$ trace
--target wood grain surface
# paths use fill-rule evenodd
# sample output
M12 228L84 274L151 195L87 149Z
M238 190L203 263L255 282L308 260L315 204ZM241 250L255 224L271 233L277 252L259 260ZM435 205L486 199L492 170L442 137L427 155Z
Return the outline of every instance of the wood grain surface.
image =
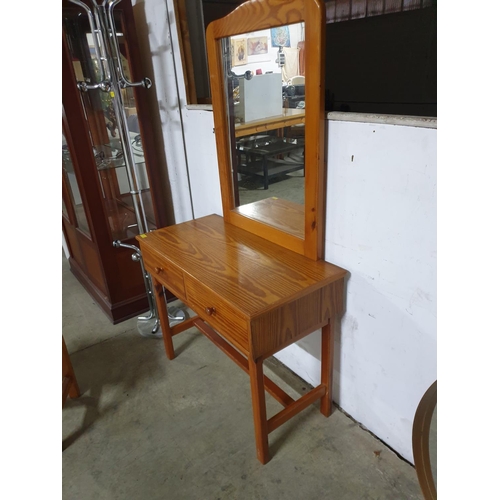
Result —
M163 287L183 287L187 304L200 316L187 325L193 324L250 375L257 458L264 464L270 460L268 434L319 398L323 415L330 416L332 407L333 343L332 319L343 312L345 270L321 260L315 261L232 225L216 214L137 236L145 265L151 275L168 359L176 357L171 336L184 329L181 325L170 329ZM263 362L265 358L322 327L321 385L295 402L275 384L269 381L263 374ZM265 389L287 407L268 421L266 413Z
M199 316L204 320L209 322L217 332L222 332L225 338L226 338L244 353L248 355L249 350L248 331L248 320L238 309L234 307L228 297L223 297L213 292L208 286L197 280L193 276L186 275L185 279L187 295L187 301L193 310L197 311Z
M148 252L154 251L164 262L169 262L200 283L208 284L213 293L229 303L246 317L252 318L287 302L298 299L344 277L346 273L344 269L324 261L313 261L305 257L227 223L219 215L211 215L199 219L157 230L137 237L146 261Z
M168 283L168 289L172 292L181 300L185 300L186 296L183 273L178 266L176 266L172 263L164 260L163 256L153 250L144 254L143 257L144 266L148 269L152 277L163 283Z
M343 306L344 284L342 278L298 299L266 312L256 317L251 320L251 342L252 356L256 358L269 356L328 324L329 319L342 312Z

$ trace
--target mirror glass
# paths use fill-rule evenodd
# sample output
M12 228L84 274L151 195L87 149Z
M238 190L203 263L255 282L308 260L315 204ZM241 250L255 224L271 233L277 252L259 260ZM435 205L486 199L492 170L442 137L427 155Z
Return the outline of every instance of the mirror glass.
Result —
M222 39L222 50L232 169L232 180L235 212L302 238L304 237L304 208L305 178L304 160L306 103L305 94L305 24L302 22L238 35Z

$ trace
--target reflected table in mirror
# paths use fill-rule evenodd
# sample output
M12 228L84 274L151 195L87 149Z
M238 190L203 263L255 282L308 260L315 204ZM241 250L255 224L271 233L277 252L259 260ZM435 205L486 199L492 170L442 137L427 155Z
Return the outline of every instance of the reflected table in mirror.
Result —
M235 124L235 137L238 138L249 135L258 133L267 132L285 127L289 127L305 123L305 109L287 108L283 108L282 114L259 120L250 121Z
M269 187L269 180L278 176L282 176L288 173L304 169L304 139L289 139L285 137L271 136L258 136L253 140L243 139L237 143L238 155L238 173L262 179L263 187L266 191Z

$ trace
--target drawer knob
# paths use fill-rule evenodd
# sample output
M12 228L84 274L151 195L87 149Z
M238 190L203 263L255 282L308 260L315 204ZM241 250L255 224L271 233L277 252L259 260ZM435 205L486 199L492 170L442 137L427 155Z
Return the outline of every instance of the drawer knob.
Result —
M160 267L155 267L155 271L158 275L159 274L164 270Z
M205 310L206 314L210 316L214 314L215 312L215 308L213 307L207 307Z

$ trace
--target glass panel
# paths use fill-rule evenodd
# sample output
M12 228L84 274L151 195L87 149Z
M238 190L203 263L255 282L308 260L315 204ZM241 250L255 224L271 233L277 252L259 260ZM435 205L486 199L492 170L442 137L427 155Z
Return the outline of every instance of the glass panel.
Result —
M133 237L139 233L130 180L124 157L124 148L121 140L114 106L117 96L112 92L103 92L99 88L80 93L88 122L101 188L101 192L109 226L113 239L125 239ZM73 61L77 81L85 81L92 84L101 81L96 58L94 43L87 16L82 14L79 10L68 9L63 12L63 23ZM135 163L138 173L137 181L138 190L142 192L142 203L148 225L147 229L155 229L156 225L137 115L134 88L120 89L124 104ZM122 26L120 12L114 12L122 63L126 77L131 80L129 69L128 52Z
M227 106L231 140L234 200L237 212L299 236L303 236L304 206L305 83L303 58L304 22L230 37L222 40L223 61L225 66Z
M90 237L89 227L82 200L76 177L75 175L73 163L63 130L62 135L62 158L63 174L66 179L66 183L71 199L72 207L74 211L78 228ZM68 210L63 199L63 214L68 218Z

